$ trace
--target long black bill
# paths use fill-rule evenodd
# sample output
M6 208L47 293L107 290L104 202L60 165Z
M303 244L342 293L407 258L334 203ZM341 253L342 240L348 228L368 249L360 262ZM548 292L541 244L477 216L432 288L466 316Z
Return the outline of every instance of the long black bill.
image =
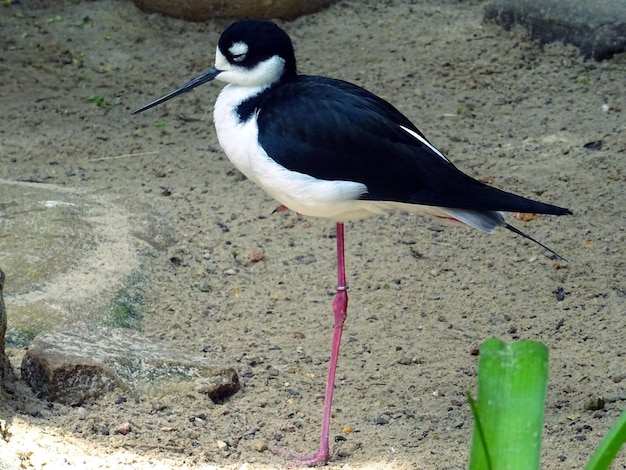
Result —
M190 91L196 87L213 80L221 71L213 66L212 68L203 73L179 88L139 108L132 112L132 115L134 115L156 106L177 96Z

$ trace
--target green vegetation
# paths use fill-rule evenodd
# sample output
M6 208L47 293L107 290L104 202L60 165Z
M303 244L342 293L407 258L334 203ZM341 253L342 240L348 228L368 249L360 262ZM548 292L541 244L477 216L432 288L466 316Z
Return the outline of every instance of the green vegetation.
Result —
M468 396L475 421L470 460L470 470L540 470L540 462L543 420L548 373L548 350L543 344L532 341L521 341L517 343L507 343L491 338L480 347L478 382L478 397L475 401ZM626 411L624 411L603 440L584 470L608 470L626 439Z
M37 327L31 326L25 326L21 327L14 327L9 329L6 334L6 344L12 347L17 348L24 347L28 346L37 335L41 333L42 329Z
M99 95L95 94L88 96L87 101L92 103L96 105L98 108L107 109L107 110L111 108L112 106L105 98Z
M136 308L129 301L118 300L114 305L111 311L111 320L112 326L126 328L131 328L135 324L139 317L139 314Z
M145 278L140 272L136 272L129 277L126 285L119 291L110 305L101 313L96 321L101 324L112 327L127 328L138 328L142 315L142 310L144 302L143 293Z
M591 77L588 71L580 78L580 83L585 86L590 86L591 84Z

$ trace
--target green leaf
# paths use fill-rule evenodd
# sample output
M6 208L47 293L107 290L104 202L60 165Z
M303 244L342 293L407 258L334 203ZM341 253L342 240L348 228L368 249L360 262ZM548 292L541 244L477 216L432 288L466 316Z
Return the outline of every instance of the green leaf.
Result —
M589 463L585 466L585 470L607 470L615 458L621 447L626 441L626 411L625 409L611 428L594 453Z
M489 339L480 348L478 382L478 398L472 406L475 417L475 422L470 461L470 470L538 470L540 466L540 454L548 368L548 350L543 344L532 341L523 341L516 343L506 343L496 339Z

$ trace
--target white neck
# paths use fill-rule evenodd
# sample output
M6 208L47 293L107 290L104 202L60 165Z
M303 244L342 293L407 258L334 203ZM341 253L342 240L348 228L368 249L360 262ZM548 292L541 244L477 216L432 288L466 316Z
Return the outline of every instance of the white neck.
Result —
M268 86L243 86L228 84L220 93L216 101L214 111L214 122L219 142L231 162L250 179L256 182L249 154L249 150L246 146L246 142L256 142L258 137L258 129L251 118L245 122L241 121L237 112L238 106L244 101L261 93Z

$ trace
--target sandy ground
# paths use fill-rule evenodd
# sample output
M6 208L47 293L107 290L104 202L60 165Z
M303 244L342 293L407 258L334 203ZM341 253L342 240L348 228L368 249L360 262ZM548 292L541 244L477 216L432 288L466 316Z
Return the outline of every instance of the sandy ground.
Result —
M536 47L521 30L508 33L482 21L483 2L397 1L341 1L326 11L283 25L295 42L301 73L328 75L358 83L394 103L465 172L508 190L573 209L575 216L512 222L565 256L570 263L557 265L539 248L503 231L488 235L401 213L346 224L350 307L339 370L331 435L336 445L329 468L463 469L467 465L473 420L463 393L475 390L477 357L470 352L491 335L508 340L530 338L545 342L551 354L542 469L580 469L625 405L626 264L625 260L626 56L602 63L582 61L575 49L559 45ZM115 394L80 409L37 401L24 386L5 399L0 412L8 430L0 448L20 452L23 468L282 468L286 460L262 449L267 445L311 453L317 443L332 321L331 306L335 277L333 222L272 213L277 204L233 169L218 147L210 113L220 85L211 84L142 115L130 117L130 111L190 79L210 66L217 38L229 21L217 20L198 25L141 13L128 1L57 2L45 8L29 8L29 2L0 8L0 177L85 188L123 202L138 201L155 207L177 230L177 243L152 261L140 328L167 346L238 367L243 389L222 405L174 390L156 390L151 398L121 402ZM122 422L131 421L134 431L124 436L114 431ZM599 396L606 400L604 410L587 409ZM624 454L613 468L626 469Z

